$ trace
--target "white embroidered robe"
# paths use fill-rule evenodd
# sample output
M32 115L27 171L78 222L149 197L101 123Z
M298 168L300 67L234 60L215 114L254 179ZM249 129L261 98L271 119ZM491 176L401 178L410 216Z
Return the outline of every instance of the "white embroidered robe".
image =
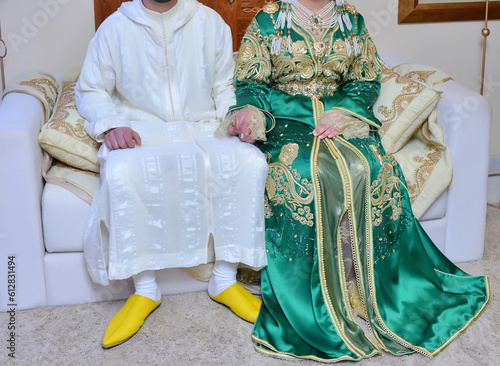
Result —
M143 144L134 148L109 151L104 144L99 153L101 165L101 184L94 198L84 240L84 250L90 274L95 282L106 285L109 279L124 279L142 271L174 267L192 267L215 259L243 263L252 267L263 267L266 263L264 235L263 200L267 166L264 156L257 148L230 137L216 138L213 133L235 99L232 83L233 62L230 30L217 13L193 0L179 0L174 12L161 14L147 11L140 0L125 3L101 25L91 42L76 89L76 102L79 111L86 120L85 130L98 141L103 141L104 133L112 128L127 126L138 132ZM213 235L213 248L208 246L210 233Z

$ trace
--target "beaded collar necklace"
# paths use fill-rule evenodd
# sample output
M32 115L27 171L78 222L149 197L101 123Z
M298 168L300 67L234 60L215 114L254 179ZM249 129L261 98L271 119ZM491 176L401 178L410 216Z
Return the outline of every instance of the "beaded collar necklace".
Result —
M292 0L291 5L291 12L292 20L299 26L312 31L316 34L320 33L325 29L334 27L337 23L337 19L335 9L335 1L328 2L319 12L315 13L311 11L297 0Z
M346 51L349 56L353 54L357 56L360 52L359 38L356 34L357 30L357 23L354 30L348 14L348 8L354 8L342 0L332 0L322 9L318 13L314 14L297 0L282 0L279 9L279 13L276 22L271 14L276 32L271 41L271 54L276 55L281 54L282 44L289 53L292 53L292 41L290 33L292 22L305 29L312 30L317 36L325 29L334 27L338 25L344 39L346 47ZM270 4L271 8L278 5Z

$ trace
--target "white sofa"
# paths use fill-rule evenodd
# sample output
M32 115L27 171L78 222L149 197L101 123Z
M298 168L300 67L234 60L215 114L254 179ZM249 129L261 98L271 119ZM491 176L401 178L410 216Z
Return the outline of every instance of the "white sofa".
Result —
M15 303L18 310L48 305L62 305L125 298L133 292L131 281L112 281L108 288L94 284L88 275L83 255L82 234L89 205L65 189L52 184L44 184L41 177L42 152L37 142L37 137L44 118L43 108L38 100L27 94L12 93L7 95L0 105L0 159L3 178L0 184L0 311L7 311L11 302L7 296L8 257L15 256L15 280L16 284ZM423 227L439 248L454 262L481 260L483 252L486 209L486 195L489 153L489 135L491 120L491 107L486 100L454 81L448 81L436 87L444 92L437 106L438 119L444 130L447 143L451 152L453 165L453 179L451 185L433 204L420 219ZM196 279L182 269L163 270L158 277L163 294L205 290L207 283ZM410 61L398 55L383 55L384 61L390 66Z

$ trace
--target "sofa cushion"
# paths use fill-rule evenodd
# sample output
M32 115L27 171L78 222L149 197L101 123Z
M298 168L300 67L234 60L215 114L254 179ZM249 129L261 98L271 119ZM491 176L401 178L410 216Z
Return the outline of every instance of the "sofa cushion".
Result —
M382 124L379 130L381 137L381 141L387 153L392 153L397 152L401 148L428 117L435 107L442 92L426 85L407 74L400 74L396 71L397 67L391 69L384 64L382 68L383 72L381 79L381 90L379 96L374 104L373 109L375 116L379 119Z
M44 188L41 201L42 211L42 220L45 248L47 252L83 252L83 234L85 225L90 209L90 205L65 188L53 184L47 183Z
M38 138L41 147L53 157L73 167L94 172L99 172L99 163L97 158L97 154L100 144L90 138L84 128L85 121L76 108L74 96L74 90L79 74L78 70L67 71L59 87L59 92L54 112L49 120L42 128Z

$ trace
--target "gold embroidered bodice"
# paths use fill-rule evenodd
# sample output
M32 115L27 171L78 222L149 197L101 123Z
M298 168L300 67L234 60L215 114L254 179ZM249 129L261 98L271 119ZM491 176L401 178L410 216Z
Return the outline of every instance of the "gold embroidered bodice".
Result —
M292 95L302 94L311 98L319 98L325 95L333 95L341 85L349 81L364 82L378 80L381 67L375 47L368 33L361 22L359 14L352 8L350 13L356 28L361 26L360 30L354 28L349 33L345 27L342 31L338 25L325 30L322 35L318 36L294 23L288 34L275 28L278 6L274 3L263 9L251 23L240 47L235 74L237 82L253 81L263 83ZM279 52L272 51L276 44L279 44Z

